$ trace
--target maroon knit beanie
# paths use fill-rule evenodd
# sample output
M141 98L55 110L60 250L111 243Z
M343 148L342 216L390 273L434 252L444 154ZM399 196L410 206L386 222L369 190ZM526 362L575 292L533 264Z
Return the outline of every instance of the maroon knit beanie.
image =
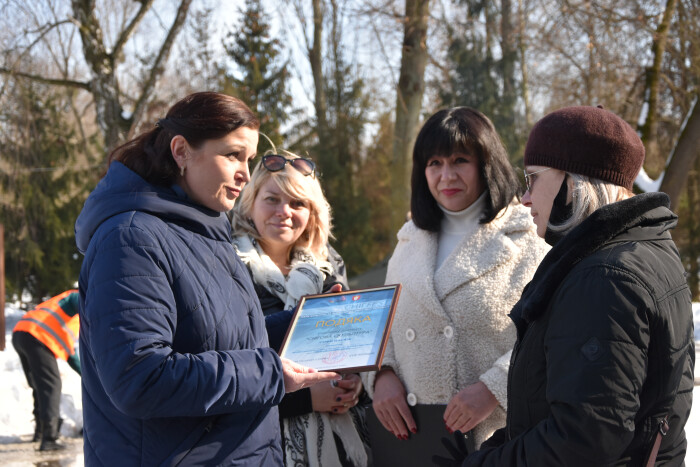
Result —
M524 155L524 164L556 168L563 171L587 176L616 184L631 190L635 179L641 168L645 157L645 149L638 135L625 121L613 113L602 108L585 106L563 108L550 113L537 122L530 132Z

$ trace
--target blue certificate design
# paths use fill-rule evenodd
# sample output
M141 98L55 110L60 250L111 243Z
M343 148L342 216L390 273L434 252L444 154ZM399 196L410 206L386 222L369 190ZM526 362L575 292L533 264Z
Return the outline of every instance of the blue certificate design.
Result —
M383 287L304 297L300 302L280 352L281 356L317 370L346 372L375 370L380 367L400 289L400 284Z

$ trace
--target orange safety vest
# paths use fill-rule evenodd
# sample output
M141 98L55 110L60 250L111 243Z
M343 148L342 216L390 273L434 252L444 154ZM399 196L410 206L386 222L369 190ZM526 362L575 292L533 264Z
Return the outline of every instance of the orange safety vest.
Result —
M77 313L72 317L67 315L59 305L60 300L79 290L73 289L62 293L38 305L35 309L28 312L18 322L13 331L21 331L29 333L51 350L57 358L66 360L75 353L75 343L78 339L79 327L79 314Z

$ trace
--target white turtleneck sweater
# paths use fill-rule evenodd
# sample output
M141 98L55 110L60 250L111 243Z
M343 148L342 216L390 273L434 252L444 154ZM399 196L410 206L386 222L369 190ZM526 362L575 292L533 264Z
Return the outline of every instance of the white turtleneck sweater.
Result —
M439 204L438 205L444 214L439 234L438 247L435 270L436 272L445 260L463 238L467 232L474 232L473 226L478 223L483 214L485 207L486 192L484 191L472 204L465 209L457 212L447 210Z

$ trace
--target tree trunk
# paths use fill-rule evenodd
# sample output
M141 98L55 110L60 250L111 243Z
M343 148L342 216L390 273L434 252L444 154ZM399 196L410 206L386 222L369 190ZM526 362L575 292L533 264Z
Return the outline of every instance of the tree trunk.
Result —
M663 18L657 28L652 45L652 53L654 57L652 66L646 72L645 90L647 105L647 112L645 122L640 128L641 138L645 146L646 154L646 162L651 170L653 176L663 169L664 162L658 144L657 134L658 118L658 100L659 86L662 64L670 25L676 6L676 0L667 0Z
M95 103L96 119L104 138L105 149L109 150L116 145L125 126L118 97L119 91L113 56L107 52L104 43L102 30L95 13L95 0L73 0L72 4L74 16L79 24L79 31L82 42L84 57L93 74L92 78L88 84Z
M321 147L328 147L329 143L327 113L327 107L322 64L323 60L322 44L323 36L323 21L324 13L322 0L312 0L314 30L312 47L308 51L309 58L314 82L315 92L315 97L314 104L316 113L319 143Z
M500 119L504 128L514 128L516 109L516 100L515 63L517 59L517 54L515 42L515 34L512 16L512 4L511 0L501 0L501 47L502 53L501 66L501 70L503 82L503 92L502 96L504 112ZM509 147L510 152L516 149Z
M425 87L424 76L427 60L427 48L426 44L429 7L429 0L405 0L404 35L400 73L397 93L396 120L392 156L392 177L391 184L393 213L392 214L392 225L395 231L404 223L409 206L410 192L410 176L412 164L412 149L417 133L423 95Z
M693 301L700 300L700 213L697 207L700 202L698 188L700 185L700 158L696 158L695 166L694 170L690 173L687 182L687 201L688 207L687 218L684 223L687 227L688 234L687 243L683 257L687 259L688 271L688 284L691 291Z
M694 162L700 153L700 96L697 96L689 117L681 133L665 172L660 191L667 193L671 200L671 209L675 209Z
M526 25L526 16L524 11L523 0L518 0L518 45L520 56L521 80L522 78L521 91L524 108L525 121L528 133L532 125L531 107L529 97L529 81L526 54L527 50L525 37Z

